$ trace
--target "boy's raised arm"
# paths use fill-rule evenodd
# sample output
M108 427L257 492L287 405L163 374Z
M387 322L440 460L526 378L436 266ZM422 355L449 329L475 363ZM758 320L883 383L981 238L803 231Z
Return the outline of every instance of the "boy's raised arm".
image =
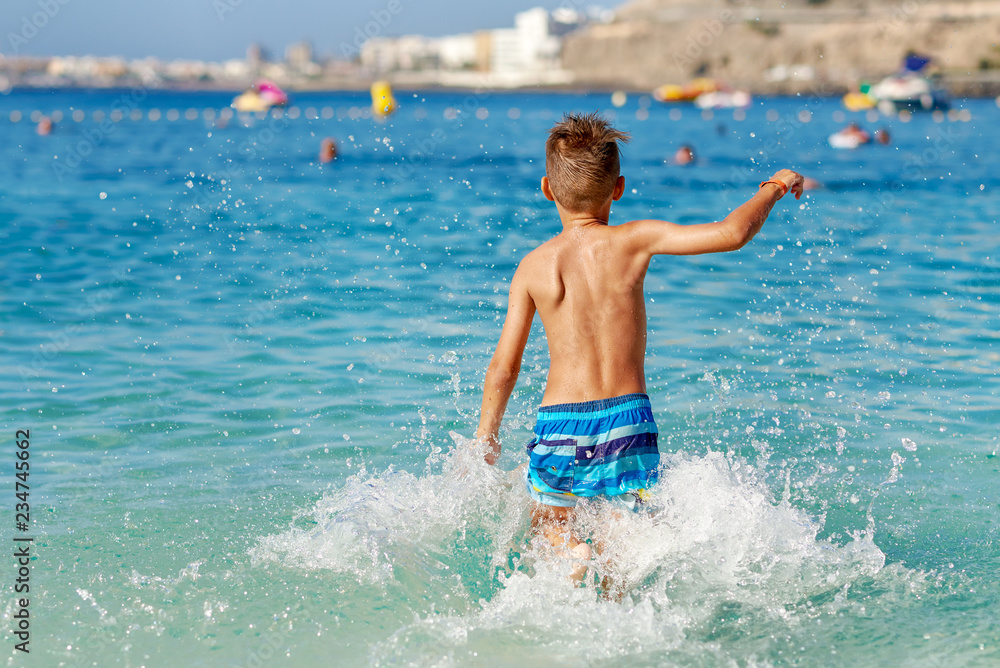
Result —
M797 200L802 195L804 177L790 170L782 169L760 187L757 193L719 222L691 225L681 225L658 220L641 220L630 223L630 235L636 246L636 250L651 255L662 254L685 255L730 251L740 249L753 238L761 228L775 203L787 192L793 192Z
M476 432L476 439L485 438L489 447L485 458L488 464L493 465L501 452L498 433L507 404L516 382L535 311L535 305L526 288L525 270L519 267L512 280L509 295L507 313L499 341L486 373L479 426Z

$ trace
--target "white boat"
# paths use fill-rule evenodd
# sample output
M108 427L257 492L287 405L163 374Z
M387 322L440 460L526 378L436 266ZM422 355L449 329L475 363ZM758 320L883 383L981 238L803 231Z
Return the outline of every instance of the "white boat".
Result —
M740 108L748 107L751 103L751 96L749 92L740 90L734 91L716 91L704 93L695 98L694 103L698 108L703 109Z
M929 110L946 109L950 106L947 92L935 86L930 79L921 74L930 63L932 58L910 51L906 56L899 72L884 79L870 89L868 94L876 103L880 111L888 115L895 114L899 109L920 110Z
M948 97L946 92L933 86L929 80L914 73L907 73L900 75L894 75L884 79L870 89L869 94L876 102L880 110L884 113L891 114L901 109L920 110L948 109L949 105Z

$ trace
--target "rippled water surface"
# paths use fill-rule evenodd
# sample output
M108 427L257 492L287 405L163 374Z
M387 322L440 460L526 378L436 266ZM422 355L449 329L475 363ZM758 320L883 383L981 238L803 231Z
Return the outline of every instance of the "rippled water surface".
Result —
M15 429L30 429L31 579L31 655L14 652L14 560L5 568L4 647L11 665L68 666L569 666L1000 665L998 386L1000 292L997 106L991 101L965 101L951 117L871 120L841 113L837 99L759 99L744 117L654 105L635 96L615 111L606 95L399 94L401 110L384 124L365 117L366 95L299 95L297 118L219 120L228 95L121 92L15 93L0 98L0 339L3 358L0 403L12 491ZM596 502L581 509L579 530L606 543L592 575L611 574L631 588L620 603L568 584L562 564L529 544L526 497L516 477L545 381L546 350L538 321L505 425L503 455L497 469L479 462L465 442L477 425L480 382L501 327L509 278L522 255L560 230L555 210L538 193L546 131L564 111L608 110L632 136L622 161L628 187L611 221L655 216L686 224L720 219L780 167L793 167L823 184L801 200L781 200L759 237L738 253L654 260L646 282L649 318L647 372L664 458L652 515L622 516ZM825 139L851 119L891 130L892 144L838 152ZM37 136L29 116L34 111L62 113L52 136ZM316 164L320 139L335 136L340 155L333 164ZM697 163L681 168L669 160L681 142L695 146ZM13 492L2 515L15 535Z

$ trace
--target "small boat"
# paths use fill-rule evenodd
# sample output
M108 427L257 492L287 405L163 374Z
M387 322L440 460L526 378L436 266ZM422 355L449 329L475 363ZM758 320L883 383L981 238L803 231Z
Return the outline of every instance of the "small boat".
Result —
M930 79L922 74L926 67L931 59L909 51L899 72L887 77L871 88L869 95L875 100L880 111L887 115L894 114L900 109L919 110L949 109L950 102L947 92L935 86Z
M877 105L877 100L870 95L871 86L867 83L862 83L857 91L850 92L844 95L842 99L843 106L851 111L863 111L872 109Z
M231 107L240 112L251 113L265 112L274 107L286 106L288 99L287 94L274 83L268 80L259 80L248 90L233 99Z
M950 102L946 92L940 89L935 88L929 80L915 73L905 73L888 77L872 87L870 94L877 102L879 110L886 114L895 114L899 109L920 110L926 110L949 109Z
M733 91L717 90L719 91L707 92L698 96L694 101L695 106L701 109L744 108L750 106L752 97L749 92L740 90Z
M715 80L703 77L691 80L688 84L682 86L674 84L667 84L656 88L653 92L654 98L662 102L691 102L703 94L718 91L721 87Z

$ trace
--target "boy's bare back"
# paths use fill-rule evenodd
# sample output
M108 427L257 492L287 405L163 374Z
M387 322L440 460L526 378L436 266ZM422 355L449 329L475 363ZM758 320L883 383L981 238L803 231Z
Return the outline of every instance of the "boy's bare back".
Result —
M636 251L628 239L629 226L611 226L594 222L576 225L540 246L523 259L517 273L522 288L537 310L545 330L550 356L550 366L542 405L579 402L645 391L644 361L646 342L646 317L643 293L643 283L650 257Z

